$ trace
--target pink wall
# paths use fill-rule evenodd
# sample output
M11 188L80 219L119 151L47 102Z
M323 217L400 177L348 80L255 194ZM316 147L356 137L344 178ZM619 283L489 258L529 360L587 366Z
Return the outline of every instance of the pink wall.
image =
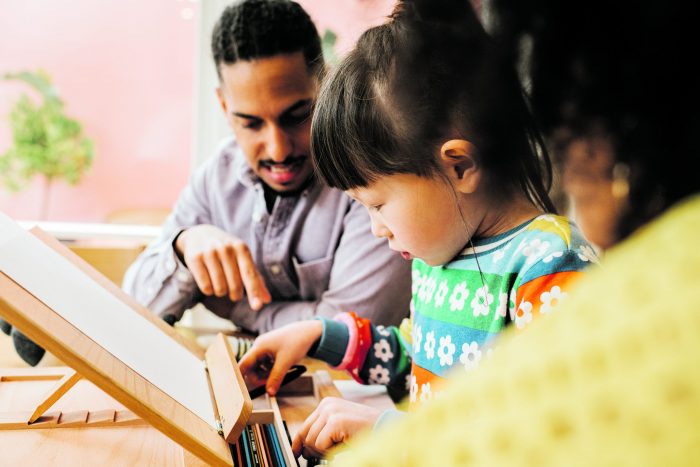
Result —
M61 181L55 184L49 210L49 219L101 221L110 212L121 208L170 206L187 179L190 163L191 129L196 19L185 20L181 17L182 3L174 0L119 0L105 1L83 0L3 0L0 19L0 73L41 67L48 71L67 105L66 113L82 122L84 131L95 143L94 165L78 186L71 187ZM39 182L16 195L0 190L0 209L17 218L30 219L39 217ZM4 152L11 143L6 118L12 103L26 86L0 81L0 152Z
M331 29L338 37L336 51L341 54L351 48L356 40L364 30L374 25L382 23L392 11L395 0L295 0L307 10L317 26L320 36L324 33L325 29Z
M84 132L96 143L94 165L78 186L70 187L61 181L54 184L49 210L49 220L103 221L110 212L126 208L166 208L171 206L189 177L192 122L196 32L198 5L197 0L63 0L1 0L0 8L0 74L11 71L42 68L48 71L67 105L67 113L83 123ZM382 21L391 10L392 0L300 0L317 23L320 34L328 27L338 35L337 51L347 51L363 30ZM39 217L40 185L37 180L30 188L13 195L0 187L0 210L18 219L35 219ZM0 154L11 144L6 117L13 102L26 86L0 80ZM195 15L190 19L182 19L183 8L190 8Z

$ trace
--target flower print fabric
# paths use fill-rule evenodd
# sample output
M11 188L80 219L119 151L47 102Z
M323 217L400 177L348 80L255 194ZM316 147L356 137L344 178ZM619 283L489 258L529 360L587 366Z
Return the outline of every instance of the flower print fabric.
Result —
M495 342L493 338L506 326L513 325L519 329L525 329L540 316L551 314L566 299L570 286L595 259L593 251L576 228L563 217L545 214L494 238L473 239L473 244L447 265L432 267L417 259L413 263L413 296L411 308L410 339L404 339L396 328L372 327L372 342L360 372L360 378L368 383L388 385L394 392L408 395L412 404L433 399L442 380L451 370L472 371L489 355Z

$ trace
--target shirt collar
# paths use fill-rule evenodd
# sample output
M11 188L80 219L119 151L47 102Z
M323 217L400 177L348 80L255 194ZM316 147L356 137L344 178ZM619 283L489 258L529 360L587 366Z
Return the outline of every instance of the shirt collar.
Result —
M472 240L468 246L463 249L458 256L463 256L473 254L480 254L500 247L522 233L530 224L535 218L533 218L503 233L489 237L476 238Z

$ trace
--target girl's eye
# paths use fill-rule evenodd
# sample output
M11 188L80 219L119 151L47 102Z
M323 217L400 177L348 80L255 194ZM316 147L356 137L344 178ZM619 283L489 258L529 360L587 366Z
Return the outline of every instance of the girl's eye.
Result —
M373 205L372 204L371 209L378 212L382 207L384 205Z

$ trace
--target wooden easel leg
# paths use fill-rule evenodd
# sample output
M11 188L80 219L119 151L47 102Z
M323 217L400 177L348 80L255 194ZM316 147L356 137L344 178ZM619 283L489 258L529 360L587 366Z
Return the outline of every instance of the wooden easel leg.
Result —
M43 398L29 418L28 423L32 423L39 419L53 404L81 379L81 376L73 370L69 370L58 382Z

